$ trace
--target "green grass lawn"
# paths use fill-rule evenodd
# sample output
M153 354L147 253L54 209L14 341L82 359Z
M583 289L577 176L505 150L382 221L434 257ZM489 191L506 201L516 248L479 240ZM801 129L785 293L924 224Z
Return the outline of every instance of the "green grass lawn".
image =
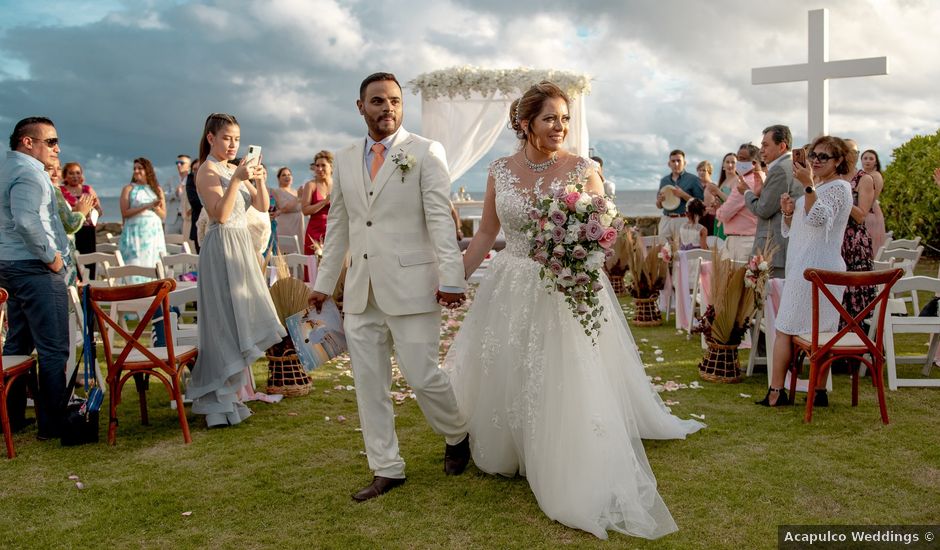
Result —
M937 444L940 389L905 388L886 394L891 424L881 424L874 390L867 380L862 384L859 407L850 407L850 377L837 374L828 409L816 409L812 424L803 424L802 394L796 407L769 409L752 404L767 391L764 372L733 385L707 383L661 394L678 416L704 415L708 428L683 441L646 441L645 447L662 495L680 528L677 533L652 542L612 533L609 543L548 520L540 510L524 479L487 476L471 466L462 477L446 477L442 470L443 440L432 432L412 398L395 406L402 454L407 462L408 483L387 495L359 505L349 495L371 480L363 449L348 363L339 360L315 372L315 388L309 395L272 404L250 404L256 415L240 426L208 432L201 417L189 414L194 443L185 445L164 389L152 380L150 395L150 426L139 425L137 396L132 383L126 386L116 447L105 444L106 420L102 419L101 444L72 448L35 440L35 428L16 436L18 458L1 462L4 480L0 493L0 526L4 547L189 547L438 548L768 548L775 547L778 524L937 524L940 505L940 448ZM689 340L668 326L633 329L650 376L686 384L699 379L696 366L702 354L697 337ZM905 353L924 353L924 338L909 335L902 340ZM261 361L254 366L257 383L263 390L267 366ZM936 262L923 266L923 273L936 274ZM655 361L654 346L662 350L663 362ZM69 475L78 476L84 487L79 489ZM904 369L911 376L919 369L912 366Z

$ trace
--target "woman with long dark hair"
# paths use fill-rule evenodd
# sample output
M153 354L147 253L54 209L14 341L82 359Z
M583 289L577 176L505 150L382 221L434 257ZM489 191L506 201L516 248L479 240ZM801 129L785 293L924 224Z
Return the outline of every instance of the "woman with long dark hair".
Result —
M122 216L124 222L119 247L125 264L147 267L154 267L160 260L160 254L166 252L163 223L166 213L166 205L163 191L159 185L152 164L148 159L142 157L133 160L132 181L121 190L120 205ZM143 282L145 278L135 276L126 278L128 283Z
M879 198L884 186L881 163L877 152L871 148L863 152L861 156L862 170L873 179L874 198L870 212L866 215L865 224L871 238L873 251L876 253L886 240L886 231L884 215L880 207Z
M62 182L59 187L64 198L74 211L79 211L78 202L84 197L89 197L99 216L104 213L97 195L92 187L86 183L81 165L77 162L67 162L61 171ZM90 216L86 216L83 225L74 235L77 252L83 254L96 252L96 232L95 225ZM89 275L91 279L95 279L95 265L91 264L89 268Z
M240 128L235 116L217 113L207 117L199 149L200 167L195 179L198 193L209 220L200 251L199 268L199 333L200 351L187 392L193 400L193 413L205 415L209 428L238 424L252 413L241 401L246 395L239 393L252 384L251 364L270 346L281 341L286 334L279 321L257 260L258 255L248 228L247 208L267 213L269 198L259 157L246 157L236 167L228 162L237 157L240 140Z

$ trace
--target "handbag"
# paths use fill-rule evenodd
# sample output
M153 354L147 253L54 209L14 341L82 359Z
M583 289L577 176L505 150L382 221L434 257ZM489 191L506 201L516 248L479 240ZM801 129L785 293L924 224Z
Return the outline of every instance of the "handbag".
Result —
M93 312L90 304L89 287L85 286L83 293L83 305L85 322L83 344L84 386L86 397L82 399L74 396L74 391L78 370L74 370L66 393L71 397L65 408L65 418L62 431L61 442L62 446L72 446L99 442L99 426L100 410L103 400L103 394L95 367L95 354Z
M934 297L923 307L918 316L921 317L938 317L938 301L940 301L940 298Z

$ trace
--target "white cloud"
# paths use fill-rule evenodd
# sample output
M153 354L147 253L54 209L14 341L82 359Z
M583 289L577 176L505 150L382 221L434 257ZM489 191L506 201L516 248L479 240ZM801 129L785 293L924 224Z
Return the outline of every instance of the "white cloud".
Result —
M54 4L18 3L0 24L0 120L8 127L23 116L44 112L58 122L65 149L62 157L92 164L101 185L119 187L126 179L130 159L142 155L151 158L163 175L171 174L176 153L194 150L202 121L210 111L231 111L241 119L244 139L263 145L269 165L288 165L303 175L314 151L340 147L365 131L354 106L361 78L376 70L392 70L404 83L423 72L467 63L492 68L525 66L571 70L593 75L593 91L587 101L592 146L606 159L606 171L622 187L653 186L665 172L668 150L684 148L691 163L707 158L715 164L741 142L757 139L764 125L789 123L798 141L806 139L806 84L750 85L750 68L803 62L807 46L807 11L819 6L802 0L787 5L719 0L711 2L648 2L544 0L538 4L487 0L417 0L403 4L329 0L220 0L160 2L145 0L75 2ZM898 2L830 0L831 60L888 55L890 76L831 81L831 131L856 137L863 147L874 147L887 160L889 151L917 133L933 132L938 125L935 102L940 46L932 38L940 4L923 1ZM513 141L507 131L487 157L460 182L472 189L482 188L487 161L512 149ZM420 131L420 100L407 94L405 124L412 131Z

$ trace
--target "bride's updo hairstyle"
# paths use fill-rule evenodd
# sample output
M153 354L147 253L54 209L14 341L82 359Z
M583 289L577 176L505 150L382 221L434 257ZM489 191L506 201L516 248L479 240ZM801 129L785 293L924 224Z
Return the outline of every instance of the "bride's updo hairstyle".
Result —
M549 81L543 81L529 88L522 96L511 104L509 115L509 128L513 130L519 140L525 142L529 138L522 125L522 121L526 121L531 125L536 116L540 113L546 100L550 98L562 98L570 108L570 98L559 86Z
M200 164L205 162L211 150L211 146L207 137L210 133L214 135L229 125L239 126L237 119L232 115L221 113L213 113L207 117L202 134L199 147L199 156Z

